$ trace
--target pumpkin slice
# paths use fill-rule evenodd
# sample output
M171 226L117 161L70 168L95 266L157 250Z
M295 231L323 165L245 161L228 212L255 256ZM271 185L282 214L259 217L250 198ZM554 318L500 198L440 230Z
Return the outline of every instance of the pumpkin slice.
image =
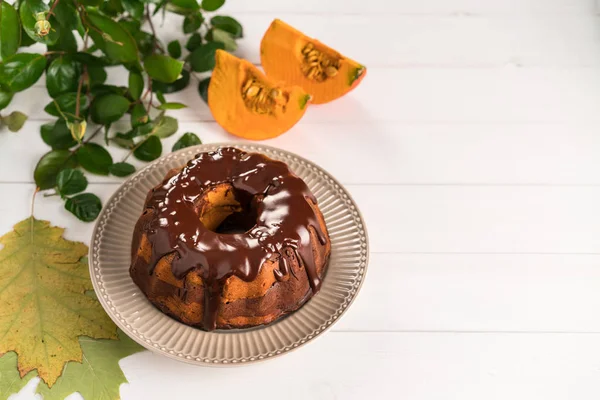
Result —
M275 19L271 24L264 36L261 43L261 62L266 74L271 78L300 86L312 96L311 102L315 104L327 103L344 95L357 86L366 74L366 67L344 56L315 39L310 38L281 20Z
M304 114L311 96L299 87L283 87L273 80L269 79L250 62L238 58L222 50L217 50L215 67L212 74L208 91L208 105L216 121L229 133L248 139L261 140L275 137L289 130Z

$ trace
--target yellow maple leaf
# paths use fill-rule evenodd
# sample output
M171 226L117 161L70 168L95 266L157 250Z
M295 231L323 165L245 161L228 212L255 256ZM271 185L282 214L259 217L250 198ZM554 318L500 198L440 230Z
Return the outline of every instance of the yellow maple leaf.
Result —
M62 236L64 229L50 226L48 221L37 220L32 217L15 224L13 231L0 238L0 244L5 246L0 251L0 354L14 350L18 355L18 366L21 377L36 368L39 376L51 387L56 381L68 361L82 361L82 352L78 339L81 335L97 338L116 339L116 327L96 300L84 294L92 288L86 258L87 246L82 243L65 240Z

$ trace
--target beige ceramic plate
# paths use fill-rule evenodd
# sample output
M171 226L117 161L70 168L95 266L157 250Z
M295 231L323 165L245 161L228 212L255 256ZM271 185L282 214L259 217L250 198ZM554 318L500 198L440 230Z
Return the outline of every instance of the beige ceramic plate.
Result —
M130 248L134 226L142 210L147 191L162 181L168 170L185 165L195 154L231 144L208 144L185 149L165 156L149 165L123 184L105 205L94 230L90 252L90 271L95 291L106 311L118 326L133 339L149 349L188 363L203 365L227 365L253 362L285 353L310 341L330 327L345 311L354 299L364 279L368 258L368 242L364 223L356 206L344 188L331 176L313 163L291 153L262 145L233 144L246 151L263 153L272 158L286 162L295 173L303 178L317 198L328 228L332 244L330 264L320 292L296 312L274 324L254 329L207 332L187 326L172 319L151 305L129 276Z

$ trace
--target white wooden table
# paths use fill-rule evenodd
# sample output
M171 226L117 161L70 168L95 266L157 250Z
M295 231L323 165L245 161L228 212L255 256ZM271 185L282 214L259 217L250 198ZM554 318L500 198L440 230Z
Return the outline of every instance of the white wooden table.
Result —
M367 65L370 71L360 87L346 97L329 105L312 107L292 131L267 143L296 152L322 165L345 184L362 209L370 233L372 255L366 282L355 304L330 332L298 351L263 364L229 369L196 368L145 351L120 362L130 384L121 386L123 399L420 399L598 399L600 395L600 22L594 0L257 0L228 0L227 11L242 22L247 33L238 54L258 63L259 39L271 20L277 16ZM49 119L42 109L48 100L41 81L36 89L18 95L9 110L22 109L32 117L21 133L0 132L0 233L28 216L34 164L47 149L39 136L39 126ZM181 132L194 131L206 142L235 140L212 121L209 111L192 88L169 98L192 106L176 113L181 122ZM66 237L88 243L93 225L77 222L55 198L38 197L35 216L67 228ZM119 185L118 179L91 176L91 189L105 201ZM30 400L36 383L32 383L17 398ZM160 30L176 38L178 34L167 24ZM109 79L122 83L125 76L118 72ZM124 153L114 148L116 158Z

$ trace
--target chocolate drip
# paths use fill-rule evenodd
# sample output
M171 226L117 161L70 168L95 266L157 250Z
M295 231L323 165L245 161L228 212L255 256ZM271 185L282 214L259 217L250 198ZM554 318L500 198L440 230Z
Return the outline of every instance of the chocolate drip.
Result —
M204 329L215 330L223 287L230 276L236 276L246 281L255 280L262 264L278 254L280 270L274 272L277 280L287 280L292 271L290 260L293 254L306 270L312 290L316 293L319 289L321 282L318 275L310 241L312 228L322 245L326 243L326 237L309 202L316 204L316 200L306 185L301 179L290 172L286 164L256 153L246 153L235 148L221 148L214 152L199 154L184 167L179 174L166 178L162 185L154 190L147 198L146 207L153 209L153 216L145 227L152 249L149 271L150 275L160 259L173 252L177 254L172 263L172 272L176 278L181 279L194 268L198 270L204 282L205 294ZM208 230L200 221L196 204L205 191L220 183L229 183L240 197L248 199L256 208L256 224L245 232L237 232L224 225L225 234ZM240 217L231 216L233 222Z

